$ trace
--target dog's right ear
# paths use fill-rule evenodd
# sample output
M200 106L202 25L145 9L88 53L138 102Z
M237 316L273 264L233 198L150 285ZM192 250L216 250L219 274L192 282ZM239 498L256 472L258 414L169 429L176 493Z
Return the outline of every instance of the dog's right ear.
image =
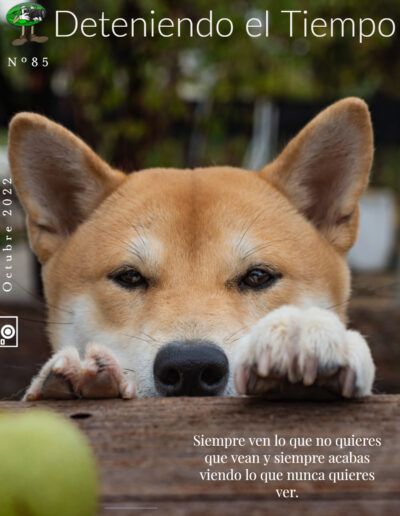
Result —
M290 200L293 206L313 225L340 254L345 254L354 243L357 236L359 216L359 200L367 185L373 157L373 133L370 114L366 102L356 98L349 98L338 101L324 110L305 126L299 134L292 139L276 160L261 171L261 177L265 178Z
M63 127L42 116L31 113L20 113L12 119L9 131L9 159L14 184L20 200L27 214L27 223L31 247L43 264L57 249L65 237L72 233L108 195L124 181L125 175L112 169L93 152L85 143Z

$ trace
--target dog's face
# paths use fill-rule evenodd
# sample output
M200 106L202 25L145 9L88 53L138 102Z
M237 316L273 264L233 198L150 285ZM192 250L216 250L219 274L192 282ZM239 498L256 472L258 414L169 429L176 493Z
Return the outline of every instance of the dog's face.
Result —
M335 104L317 117L291 142L277 160L258 173L225 167L188 170L160 169L147 170L127 176L110 168L76 137L53 122L34 114L20 114L12 121L10 137L10 159L15 185L27 213L31 246L43 264L43 277L49 312L49 332L54 350L72 344L82 351L92 342L110 346L125 369L134 371L139 395L169 394L160 378L174 361L184 362L183 368L199 361L209 363L210 384L216 385L214 394L231 394L235 392L232 380L236 341L255 323L270 311L285 304L317 306L334 310L344 319L349 290L349 275L344 256L355 240L358 218L358 199L366 185L372 157L372 133L367 109L360 100L350 99Z

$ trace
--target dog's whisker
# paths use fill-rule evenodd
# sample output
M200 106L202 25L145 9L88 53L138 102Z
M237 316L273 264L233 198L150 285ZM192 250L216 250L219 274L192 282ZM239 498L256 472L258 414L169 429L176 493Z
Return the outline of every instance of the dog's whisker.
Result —
M346 301L332 305L324 307L323 308L323 309L328 310L333 310L337 308L345 305L348 304L349 301L347 299Z
M136 246L131 245L129 249L129 252L138 258L139 261L143 264L147 263L145 261L145 260L140 252L141 251L137 249Z
M129 253L132 253L132 242L129 241L121 238L119 234L110 232L105 229L101 230L105 235L109 236L112 241L119 245L120 248L125 251ZM130 221L126 220L129 225L130 225L138 232L137 228L134 225L133 227ZM144 245L143 237L139 235L142 239ZM120 245L123 244L125 245Z
M272 240L259 245L251 249L242 256L242 260L245 260L257 253L266 249L270 248L274 244L292 240L292 239L293 238L289 237L288 238L284 238L280 239Z
M390 283L386 283L381 285L372 287L368 284L365 285L359 284L355 286L359 288L364 288L367 290L373 290L371 291L379 290L384 288L388 288L400 286L400 281L391 281Z
M123 218L127 225L127 227L131 227L135 232L141 241L142 244L145 244L143 235L141 231L143 229L145 229L143 225L143 224L138 223L134 224L130 218L126 217L124 213L120 213L120 216ZM121 197L122 200L127 201L131 206L132 204L132 199L125 195L124 195L122 191L120 191L114 192Z
M142 233L141 233L140 229L143 229L143 226L137 224L133 224L131 220L128 220L128 218L124 217L125 221L127 225L134 229L144 249L146 248L146 243ZM131 201L131 199L127 199L127 198L122 192L118 192L118 195L124 199Z
M236 247L240 250L240 247L246 235L251 228L258 220L264 213L264 210L260 210L257 214L256 217L254 217L245 229L242 234L237 244L236 243Z
M34 294L30 291L21 285L18 281L14 279L14 283L22 290L42 305L45 306L54 308L57 310L72 314L72 312L64 308L60 308L59 306L51 304L47 302L47 303L42 299L38 296Z
M71 322L51 321L30 319L22 318L22 319L27 321L41 323L47 325L65 325L65 326L69 325L73 325L75 323Z
M21 366L9 364L3 363L1 364L1 368L6 368L17 369L26 370L30 370L33 368L26 366Z
M248 326L246 325L241 327L224 338L223 341L225 343L231 343L235 342L241 338L246 331L248 331ZM239 337L237 339L233 340L231 339L233 339L240 333Z
M148 343L150 343L152 339L139 337L138 335L132 335L120 332L117 333L120 335L122 335L130 338L131 339L139 340ZM153 340L155 341L153 342L159 342L157 341Z
M74 323L72 322L63 322L49 321L42 319L35 319L29 318L22 316L18 316L19 319L24 321L38 323L46 325L46 324L55 325L70 325ZM15 316L15 314L11 314L0 310L0 314L7 316L11 316L9 317Z
M238 341L244 336L242 335L240 335L240 336L229 341L228 344L233 344Z
M145 331L140 331L140 333L144 335L146 337L147 337L154 342L160 342L152 336L144 332Z
M381 290L393 288L400 286L400 282L394 281L396 282L389 282L391 283L373 287L367 286L365 287L358 285L354 288L363 291L369 295L375 294ZM345 301L325 307L323 307L327 310L333 310L337 308L345 305L349 303L349 300L345 300ZM380 294L380 298L385 299L392 299L397 297L397 292L392 292L394 293L389 293L385 295Z
M20 396L21 395L27 390L28 386L20 389L14 393L9 396L4 397L0 398L1 401L12 401L16 399L18 400Z
M126 240L120 238L117 234L106 231L108 230L103 230L103 233L108 236L112 239L112 241L116 243L119 247L121 249L125 251L130 254L131 252L132 254L132 243Z

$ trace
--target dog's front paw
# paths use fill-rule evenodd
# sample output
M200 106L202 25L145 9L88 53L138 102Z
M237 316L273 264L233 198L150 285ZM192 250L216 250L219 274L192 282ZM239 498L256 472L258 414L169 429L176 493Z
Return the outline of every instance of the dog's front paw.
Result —
M318 308L300 309L293 306L284 306L267 315L254 326L248 334L239 341L236 359L235 381L237 390L240 394L259 394L274 391L286 391L293 392L294 386L314 386L334 392L346 397L360 397L370 395L376 370L367 343L358 332L348 330L334 313Z
M73 347L66 348L54 354L44 365L39 373L32 381L24 397L24 401L30 401L42 399L106 398L119 398L130 399L135 397L135 389L133 383L125 378L124 373L113 353L107 347L94 344L90 344L87 348L83 361L79 356L77 349Z

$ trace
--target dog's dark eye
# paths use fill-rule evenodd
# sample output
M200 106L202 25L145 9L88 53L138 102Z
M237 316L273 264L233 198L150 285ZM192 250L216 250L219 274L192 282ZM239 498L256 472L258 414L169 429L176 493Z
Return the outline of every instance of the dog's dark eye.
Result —
M136 269L127 267L114 272L109 275L109 278L122 287L128 289L134 289L142 287L147 287L148 283L147 279L139 272Z
M254 290L263 289L268 287L272 285L274 282L282 276L279 273L273 272L269 270L261 268L252 268L246 272L246 274L241 277L238 284L240 289L243 290L251 289Z

